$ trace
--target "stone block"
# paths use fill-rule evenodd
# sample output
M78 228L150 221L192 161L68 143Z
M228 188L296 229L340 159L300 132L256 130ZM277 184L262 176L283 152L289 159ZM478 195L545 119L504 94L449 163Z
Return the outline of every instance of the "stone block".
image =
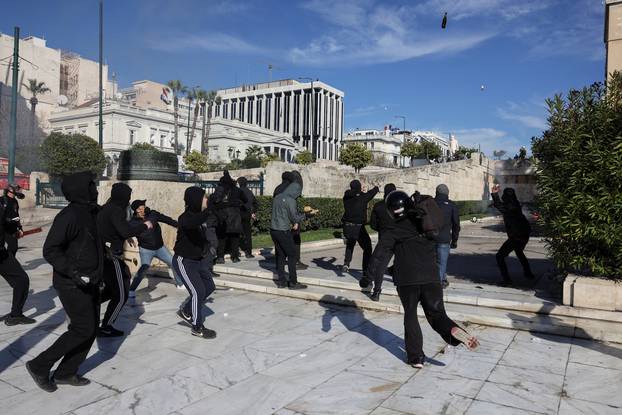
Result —
M563 303L570 306L588 308L611 311L622 311L622 284L614 281L601 278L577 276L571 274L565 279L563 290Z

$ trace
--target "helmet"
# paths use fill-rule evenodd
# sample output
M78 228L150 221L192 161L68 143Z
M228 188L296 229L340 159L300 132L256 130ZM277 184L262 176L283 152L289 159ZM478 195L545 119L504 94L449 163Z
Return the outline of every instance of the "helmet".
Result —
M391 217L396 218L400 217L405 215L406 213L413 205L412 199L405 192L396 190L388 194L385 202L387 211Z

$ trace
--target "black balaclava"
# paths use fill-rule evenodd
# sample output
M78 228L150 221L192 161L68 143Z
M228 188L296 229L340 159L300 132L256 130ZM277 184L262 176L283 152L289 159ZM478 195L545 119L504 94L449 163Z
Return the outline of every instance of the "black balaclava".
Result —
M518 200L514 189L512 188L505 188L503 192L502 199L502 201L506 204L510 205L519 206L520 204Z
M92 172L79 172L64 177L61 184L61 189L66 199L72 203L89 204L97 201L97 189L94 180L94 176ZM95 198L93 199L92 192L94 188Z
M184 195L184 201L188 210L193 212L197 212L197 213L202 211L202 204L205 192L202 188L195 186L191 186L186 189Z
M360 181L358 180L352 180L350 183L350 189L353 191L357 192L361 192L362 187Z
M228 170L224 170L223 175L219 181L222 185L236 186L235 185L236 181L232 179Z
M244 177L239 177L237 181L239 185L241 188L245 188L247 185L247 179Z
M112 185L111 193L110 202L124 209L128 207L131 197L132 190L127 184L123 183L116 183Z
M386 199L387 196L392 192L396 190L396 186L392 183L391 183L384 185L384 198Z

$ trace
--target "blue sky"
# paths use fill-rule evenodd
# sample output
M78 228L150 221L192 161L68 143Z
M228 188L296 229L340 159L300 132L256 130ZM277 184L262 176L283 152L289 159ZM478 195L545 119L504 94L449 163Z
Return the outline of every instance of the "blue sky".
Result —
M455 133L461 144L480 145L487 153L499 148L513 154L546 127L545 97L600 80L604 77L603 9L602 0L305 0L298 1L252 0L105 0L105 58L122 87L134 80L147 79L163 82L179 78L186 84L212 89L269 80L268 64L274 64L273 79L305 77L317 78L345 92L346 130L357 128L382 128L385 124L402 125L395 115L405 115L407 129L421 129ZM14 25L20 25L23 35L45 36L50 47L72 50L88 58L97 59L98 0L21 0L3 4L0 19L0 31L12 34ZM447 30L440 29L444 11L448 13Z

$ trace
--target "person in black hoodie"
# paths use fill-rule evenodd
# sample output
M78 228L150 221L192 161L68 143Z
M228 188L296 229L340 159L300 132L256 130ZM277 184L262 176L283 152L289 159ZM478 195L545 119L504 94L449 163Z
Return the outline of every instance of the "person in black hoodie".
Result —
M246 198L246 202L241 207L242 236L240 244L246 258L254 258L252 251L252 223L256 218L256 213L258 209L258 202L251 190L247 186L247 180L245 177L241 177L237 180L240 189Z
M55 218L43 246L43 257L53 266L53 285L69 319L68 330L63 334L47 349L26 364L26 368L39 387L49 392L53 392L58 384L67 384L75 386L87 385L91 382L77 373L80 365L84 362L95 339L99 320L99 286L102 278L103 264L103 245L98 233L96 220L98 208L97 203L97 189L92 172L82 172L65 177L61 185L64 196L70 203ZM53 365L62 358L51 379L50 372Z
M236 181L232 178L226 169L219 182L219 186L214 193L214 203L217 216L219 220L218 233L218 255L216 263L223 264L226 249L229 248L232 262L239 262L239 249L240 235L242 232L242 226L240 210L241 206L247 202L246 196L236 185Z
M383 233L370 261L369 274L376 281L381 280L390 258L394 254L393 277L404 311L405 342L408 364L416 368L422 368L425 360L422 335L417 315L418 304L420 301L430 326L449 344L456 345L463 343L471 350L477 348L478 342L476 338L468 334L447 316L443 302L443 294L438 275L438 269L436 261L436 243L423 235L420 222L421 212L414 208L412 199L405 192L395 191L388 195L386 202L388 211L395 219L394 225Z
M530 279L535 278L531 270L528 260L524 254L524 250L529 240L531 232L531 227L528 221L522 212L522 207L516 196L514 188L505 188L502 197L499 198L500 185L496 183L491 192L493 200L493 206L502 213L508 238L500 248L496 255L496 260L501 273L503 286L511 285L512 281L509 275L505 259L514 250L523 268L525 278Z
M437 185L435 200L443 214L444 221L443 226L440 230L436 238L437 244L437 261L439 269L439 275L442 287L446 289L449 285L446 276L447 264L449 256L450 250L457 248L457 243L459 236L460 228L459 209L453 202L449 200L449 188L444 184Z
M378 232L378 238L380 239L382 232L390 228L393 224L394 220L387 211L385 201L387 196L392 192L396 190L396 186L392 183L390 183L384 186L384 195L382 200L374 204L371 215L370 220L370 227L374 230Z
M364 225L367 223L367 208L369 203L379 191L377 185L368 192L362 192L361 183L357 179L350 182L350 189L345 192L343 197L344 213L342 220L343 226L343 233L346 240L346 246L343 271L348 272L352 258L354 248L357 242L363 250L363 256L362 267L363 275L366 275L369 261L372 254L372 247L371 240Z
M202 308L207 298L216 288L210 272L212 264L209 252L209 244L206 234L205 223L211 213L208 208L208 199L204 190L199 187L193 186L186 189L184 196L186 209L178 219L178 225L177 237L174 249L173 265L177 273L181 276L186 287L191 297L178 312L179 316L191 325L191 335L210 339L216 337L216 332L203 326Z
M125 240L139 235L154 227L149 220L131 227L126 218L126 211L129 205L132 189L124 183L115 183L111 190L111 197L98 213L97 224L99 235L104 244L106 255L104 260L103 277L105 288L102 302L110 300L98 333L99 337L116 337L124 335L123 331L117 330L112 326L117 318L128 297L131 276L123 257L123 246Z
M18 193L13 187L9 186L12 190L5 195L0 206L0 274L7 282L13 290L11 312L2 317L6 325L11 326L21 324L32 324L36 322L34 319L24 316L23 312L23 308L28 296L29 286L29 278L18 261L15 256L17 249L17 236L16 232L21 232L21 225L19 225L19 215L17 203L15 197Z
M9 185L4 189L4 193L0 201L0 205L4 206L5 214L5 241L9 251L15 257L18 249L18 239L23 236L23 229L20 221L19 206L18 199L22 199L26 196L20 191L21 189L19 185Z
M150 221L154 227L137 236L141 265L133 279L129 289L129 298L135 298L135 292L151 264L153 258L157 258L166 264L169 268L169 273L172 279L174 279L178 288L185 288L181 279L173 270L172 265L172 255L164 244L161 231L160 222L164 223L175 228L178 226L177 221L157 211L151 209L146 206L146 200L136 200L132 202L131 207L134 213L130 221L130 227L136 227L142 224L146 221Z

